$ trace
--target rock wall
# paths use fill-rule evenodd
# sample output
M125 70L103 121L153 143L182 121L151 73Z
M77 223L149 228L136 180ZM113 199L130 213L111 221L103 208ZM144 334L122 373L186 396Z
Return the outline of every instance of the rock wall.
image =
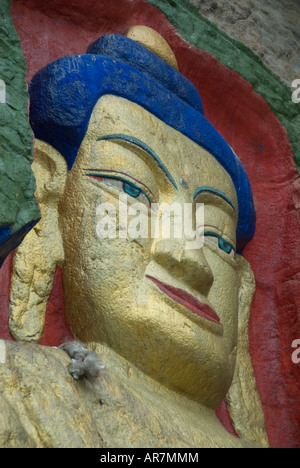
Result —
M231 37L241 41L252 49L271 70L289 86L295 78L300 78L300 2L295 0L244 0L189 0L196 7L199 13L214 23Z
M288 87L282 79L266 66L257 53L246 45L243 41L229 36L226 31L219 28L216 20L212 22L200 14L198 9L188 0L147 0L163 13L181 36L193 47L204 50L218 59L222 64L238 73L253 86L254 91L266 101L287 131L293 150L296 167L300 170L300 139L299 135L300 119L300 105L292 102L291 82ZM226 27L231 28L229 19ZM201 6L209 4L202 1Z
M10 0L1 0L0 5L0 72L1 88L0 111L0 237L0 266L9 252L18 245L28 231L35 223L39 216L37 205L33 197L35 186L35 181L30 166L33 153L33 138L31 129L28 122L28 101L27 86L25 81L26 65L18 37L10 13Z

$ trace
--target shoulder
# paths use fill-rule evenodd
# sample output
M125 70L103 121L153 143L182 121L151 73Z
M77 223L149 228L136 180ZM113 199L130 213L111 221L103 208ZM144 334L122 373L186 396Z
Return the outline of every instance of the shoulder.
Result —
M86 387L84 382L80 383L74 381L68 371L70 360L66 353L60 350L30 343L1 341L2 349L2 358L0 364L0 408L1 412L0 433L0 447L101 447L101 441L92 414L89 398L90 389Z

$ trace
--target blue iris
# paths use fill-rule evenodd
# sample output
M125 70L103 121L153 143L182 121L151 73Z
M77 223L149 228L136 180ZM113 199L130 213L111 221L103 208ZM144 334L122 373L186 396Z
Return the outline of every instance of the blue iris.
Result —
M220 248L225 252L229 254L230 254L233 248L231 244L222 238L219 238L218 243Z
M145 196L149 203L149 207L151 208L151 204L152 204L151 200L147 194L144 191L134 184L114 175L110 175L94 172L96 173L90 173L84 174L85 176L92 177L98 179L102 181L102 179L115 180L121 183L122 184L122 190L127 194L132 197L136 199L137 198L142 194ZM120 190L121 187L119 185L118 189Z
M205 231L204 236L210 236L214 237L218 239L218 247L226 253L229 254L233 251L235 253L236 251L232 244L217 234L213 232L206 232Z
M126 182L123 182L123 183L122 187L125 193L135 198L137 198L142 192L142 190L137 187Z

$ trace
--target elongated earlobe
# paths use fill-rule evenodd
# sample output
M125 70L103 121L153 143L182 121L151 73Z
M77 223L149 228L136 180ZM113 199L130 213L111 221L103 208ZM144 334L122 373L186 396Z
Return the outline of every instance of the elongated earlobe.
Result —
M58 204L64 192L67 173L67 165L63 157L54 148L40 140L36 140L36 151L32 168L35 175L37 186L35 195L41 209L41 220L27 236L20 246L15 254L11 282L9 327L13 336L18 340L38 342L42 336L44 327L47 302L52 289L53 277L57 266L62 264L64 256L61 236L58 223Z
M242 257L238 256L237 259L240 279L239 296L239 316L238 337L236 363L234 375L232 384L226 398L230 415L235 429L239 436L267 447L269 446L263 410L258 391L250 355L249 342L249 322L252 302L255 291L255 280L254 275L248 262Z

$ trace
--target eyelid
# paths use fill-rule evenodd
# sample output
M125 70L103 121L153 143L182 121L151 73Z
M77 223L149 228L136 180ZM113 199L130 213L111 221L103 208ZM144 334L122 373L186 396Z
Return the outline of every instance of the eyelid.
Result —
M233 210L236 216L238 216L238 212L237 209L231 199L223 192L219 190L212 187L209 187L206 186L202 187L198 187L195 191L193 198L194 202L198 196L201 195L209 194L219 198L219 200L223 200L225 203L224 207L225 206L230 206Z
M159 157L147 144L133 136L121 134L112 134L97 138L97 141L114 140L118 143L118 141L124 141L128 143L132 144L138 147L151 156L154 161L155 161L165 174L167 178L178 191L178 187L174 179L168 170Z
M106 169L84 169L85 171L94 172L92 173L87 173L83 175L89 175L87 176L98 178L98 177L109 178L109 175L111 175L118 180L121 180L125 182L131 183L133 182L128 181L127 178L130 179L135 182L144 187L149 194L153 199L153 202L157 203L156 198L152 191L149 188L149 187L142 182L126 173L119 171L110 170ZM118 176L115 176L115 174L120 174L126 178L126 179L124 179ZM143 190L140 186L139 189Z
M232 244L232 243L228 241L228 240L224 238L220 235L216 233L209 231L205 231L199 235L208 236L214 237L227 243L231 248L234 253L234 256L236 253L236 249ZM226 250L220 249L222 250L226 253L228 253L224 251ZM231 252L227 254L230 255ZM219 246L218 244L218 248L220 248Z
M205 225L198 226L198 229L202 228L203 232L199 235L207 233L208 236L209 232L211 235L216 237L223 238L224 233L216 226L207 224ZM235 246L235 240L234 240L227 235L225 234L227 238L228 239L224 238L225 241L232 245L232 246L236 251L234 244ZM219 231L220 234L216 233L213 231L205 230L208 228L212 228L215 230Z
M155 198L154 196L148 187L144 184L131 177L126 174L124 174L126 177L131 178L140 184L146 187L146 188L149 192L153 198L153 200L151 200L150 196L139 186L138 186L129 180L125 178L113 175L104 174L102 173L95 172L93 173L85 173L84 176L86 176L97 179L109 179L116 180L129 185L134 188L136 188L140 190L142 194L146 197L149 202L150 206L155 202Z

